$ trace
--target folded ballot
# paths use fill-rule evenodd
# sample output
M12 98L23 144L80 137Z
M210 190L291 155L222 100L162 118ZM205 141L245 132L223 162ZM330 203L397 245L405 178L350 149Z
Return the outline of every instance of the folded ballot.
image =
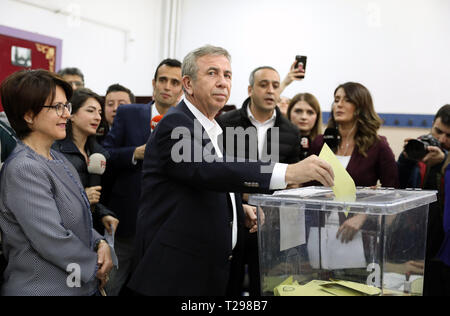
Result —
M274 289L275 296L376 296L381 294L381 290L376 287L350 281L336 280L324 281L318 280L314 280L304 285L300 285L290 277Z
M335 200L343 202L354 202L356 199L356 189L355 182L328 146L327 144L324 144L321 152L319 157L327 162L332 166L335 177L334 181L336 185L332 189L335 194Z

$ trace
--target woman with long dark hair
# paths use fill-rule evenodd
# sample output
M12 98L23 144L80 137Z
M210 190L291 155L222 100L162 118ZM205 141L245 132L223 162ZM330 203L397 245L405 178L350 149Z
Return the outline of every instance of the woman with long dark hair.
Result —
M365 187L374 187L380 182L383 187L399 188L397 164L393 153L385 137L377 135L382 121L375 111L372 98L368 89L360 83L348 82L337 87L334 93L334 101L331 116L328 123L328 128L336 128L341 138L337 147L333 149L337 157L353 179L356 186ZM365 221L365 215L358 215L347 219L340 229L340 234L343 241L350 241L356 232L361 228ZM321 135L316 138L311 147L310 154L319 155L324 144L324 137Z
M72 107L72 114L67 123L66 130L66 138L58 141L54 144L53 148L63 153L76 169L79 175L89 200L94 219L94 226L99 233L103 234L105 227L110 234L117 229L118 221L115 214L100 203L102 187L97 184L90 183L90 175L88 171L88 167L89 157L94 154L102 154L107 160L110 154L100 145L96 142L96 133L102 119L103 111L103 102L100 96L86 88L82 88L75 91L71 99Z

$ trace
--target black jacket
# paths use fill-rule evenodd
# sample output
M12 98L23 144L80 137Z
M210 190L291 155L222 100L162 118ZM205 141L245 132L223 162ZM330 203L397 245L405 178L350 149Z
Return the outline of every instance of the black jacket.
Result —
M84 188L92 186L89 183L89 175L86 162L84 157L78 149L71 139L67 138L63 140L57 141L53 144L52 148L62 153L68 159L78 172L81 182ZM95 207L93 213L94 228L102 235L104 232L104 227L101 221L102 218L109 215L117 218L116 214L108 209L103 204L99 203ZM88 141L86 145L88 155L98 153L103 154L108 161L109 153L104 148L95 141Z
M1 121L0 122L0 141L1 151L0 149L1 157L1 163L3 163L14 149L16 145L17 139L17 137L14 130L11 128L5 123Z
M270 174L260 173L261 167L269 165L258 162L229 163L223 161L209 151L214 158L212 164L204 160L196 163L195 152L208 153L211 142L208 138L202 139L203 131L198 135L195 131L194 116L183 101L177 107L171 108L152 134L147 145L143 166L142 191L136 231L136 267L128 285L134 291L140 294L156 296L166 295L181 296L224 296L228 280L232 249L232 226L233 215L228 192L267 192L270 185ZM186 159L176 162L173 156L174 151L179 150L180 141L188 150ZM173 137L172 132L176 127L187 129L189 133ZM236 195L237 216L243 216L240 197ZM207 155L203 158L212 158Z
M279 130L279 160L271 162L277 162L289 164L295 163L300 160L300 134L298 128L292 124L289 120L282 115L278 107L276 107L276 118L274 127L268 130L265 145L270 144L272 137L274 128L278 128ZM234 143L235 147L233 156L251 159L256 157L250 157L250 145L249 140L253 139L257 139L257 132L256 128L251 122L246 111L250 103L250 97L243 104L242 108L223 114L216 119L223 130L223 143L228 155L230 155L230 150L226 147L227 141L227 136L226 127L242 127L245 129L252 128L247 131L252 133L252 137L246 137L245 146L245 152L243 153L236 149L239 139L235 136ZM268 150L262 152L266 152L273 155L271 146L269 146ZM261 159L258 154L257 159Z
M250 104L250 97L243 104L241 109L226 113L216 119L223 130L223 143L227 156L249 159L267 160L269 157L272 163L278 163L276 162L291 164L300 161L300 131L289 120L282 115L278 107L276 107L276 116L275 123L273 128L268 129L263 152L263 157L259 157L258 146L257 129L251 122L248 116L248 108ZM240 227L237 247L233 251L234 258L231 268L231 273L230 282L227 290L229 295L240 295L242 292L242 281L244 274L244 264L248 262L250 282L249 287L251 295L259 295L261 292L259 275L257 234L251 234L241 226ZM233 128L242 127L249 136L240 137L234 136L234 152L230 152L230 146L233 147L231 141L227 136L232 130L226 131L229 127ZM279 138L278 142L268 146L274 137L277 128L279 133ZM237 142L245 140L244 147ZM278 145L278 150L272 147Z

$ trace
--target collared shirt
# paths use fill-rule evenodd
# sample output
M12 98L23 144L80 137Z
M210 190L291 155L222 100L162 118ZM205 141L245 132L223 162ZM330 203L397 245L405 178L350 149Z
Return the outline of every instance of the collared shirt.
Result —
M247 108L247 112L250 122L255 126L257 130L258 140L258 151L260 160L263 155L263 153L265 142L267 131L275 126L276 116L276 111L273 111L273 114L271 118L266 121L262 123L257 120L256 119L250 109L250 104Z
M224 157L218 145L218 137L224 132L219 125L215 120L211 121L193 105L185 98L184 101L188 108L203 127L207 133L214 147L219 158ZM236 247L237 239L237 212L235 194L233 193L229 193L232 205L233 213L232 238L232 248Z
M161 115L158 110L155 103L154 103L152 107L151 116L151 120L155 118L156 116L160 116Z
M259 158L263 157L263 153L267 131L271 128L275 126L276 116L276 112L275 110L271 118L266 121L262 123L257 121L250 109L250 105L247 108L247 114L251 123L255 126L257 130L258 140L258 148ZM270 190L286 189L287 185L285 181L285 176L288 164L276 163L273 171L270 186Z
M188 108L203 127L207 133L214 147L219 158L224 157L218 145L218 138L223 132L222 128L219 125L215 120L212 121L208 118L201 112L190 102L185 98L184 101ZM287 166L288 165L276 163L274 168L270 184L270 189L274 190L279 189L284 189L287 185L285 181L285 177ZM232 243L233 250L237 242L237 216L235 194L233 193L229 193L231 199L233 211L233 220Z

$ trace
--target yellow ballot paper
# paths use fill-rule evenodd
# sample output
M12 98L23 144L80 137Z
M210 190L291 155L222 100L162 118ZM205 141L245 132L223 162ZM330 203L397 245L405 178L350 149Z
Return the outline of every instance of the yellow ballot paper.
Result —
M280 296L280 294L278 290L278 286L279 287L286 285L293 285L294 283L293 276L290 276L289 278L285 280L281 283L278 284L273 290L275 296ZM297 282L296 282L297 284L299 283Z
M381 294L381 290L380 289L376 287L363 284L349 281L339 280L332 280L335 284L348 288L361 293L365 295L374 296L380 295Z
M349 281L337 280L324 281L320 280L313 280L305 285L299 285L298 282L290 282L294 279L291 277L275 288L274 292L275 296L377 296L381 294L381 290L379 288Z
M319 157L324 160L332 166L335 177L334 182L335 186L332 188L336 198L336 201L347 202L352 202L356 200L356 187L354 181L329 147L325 142Z
M280 285L289 285L293 284L294 280L293 281L293 276L291 276L287 279L284 278L286 277L280 276L267 276L263 278L263 292L273 292L276 287Z
M275 292L275 296L336 296L335 294L325 291L320 285L320 281L314 281L304 286L298 285L292 284L294 285L281 285L277 287Z

